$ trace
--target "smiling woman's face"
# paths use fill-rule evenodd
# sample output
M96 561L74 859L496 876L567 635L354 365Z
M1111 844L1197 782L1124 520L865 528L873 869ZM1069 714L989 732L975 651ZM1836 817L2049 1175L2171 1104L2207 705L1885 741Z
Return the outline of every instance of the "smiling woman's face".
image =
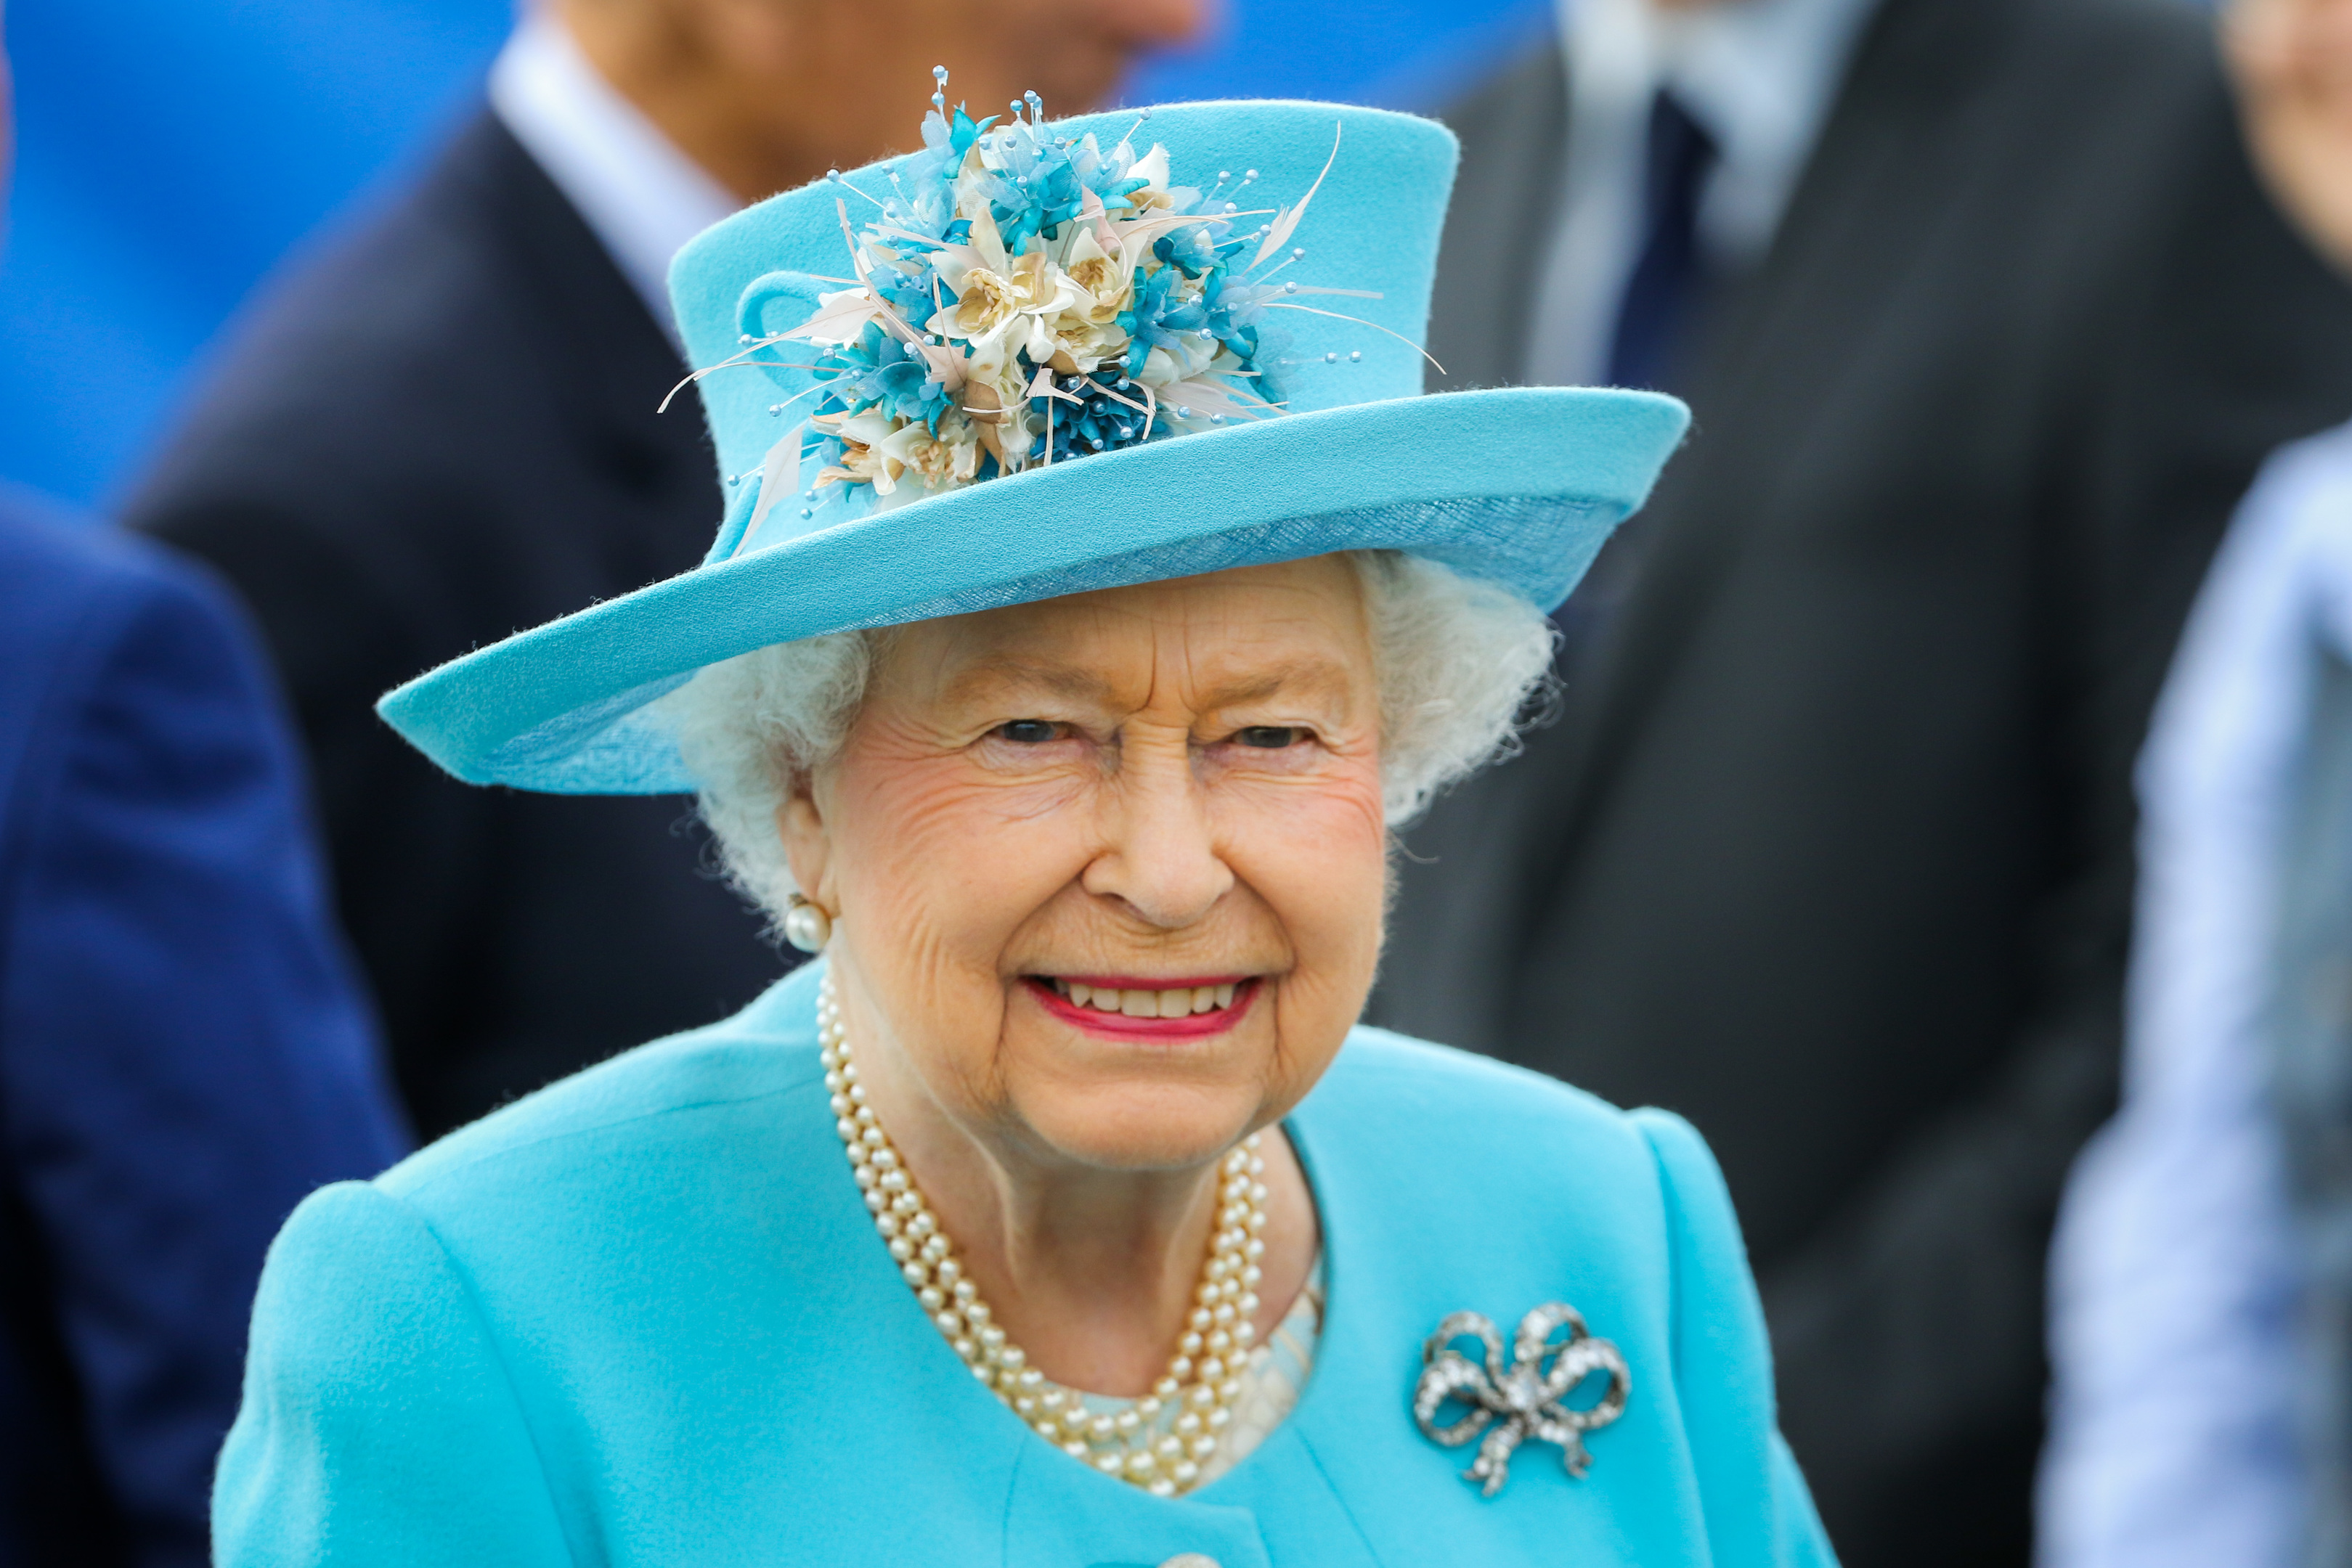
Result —
M1352 566L1329 557L1082 595L918 624L887 638L843 750L780 815L796 880L838 917L832 954L854 1016L881 1033L945 1114L982 1141L1049 1162L1128 1169L1192 1166L1288 1112L1328 1065L1369 992L1380 945L1385 862L1377 691L1362 595Z

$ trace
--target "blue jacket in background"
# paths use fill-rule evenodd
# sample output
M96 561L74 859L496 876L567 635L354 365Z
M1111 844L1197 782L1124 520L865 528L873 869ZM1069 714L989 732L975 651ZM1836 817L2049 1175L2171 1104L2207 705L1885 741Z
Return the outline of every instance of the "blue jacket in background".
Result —
M151 545L37 515L27 500L0 493L0 1564L203 1564L213 1460L236 1406L250 1301L270 1235L314 1186L381 1170L405 1147L378 1063L374 1030L330 920L298 766L270 683L243 624L211 581Z

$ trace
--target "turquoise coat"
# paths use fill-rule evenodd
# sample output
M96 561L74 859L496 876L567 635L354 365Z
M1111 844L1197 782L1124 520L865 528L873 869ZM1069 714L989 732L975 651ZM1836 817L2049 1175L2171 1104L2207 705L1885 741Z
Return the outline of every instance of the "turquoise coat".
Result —
M1311 1179L1325 1231L1328 1308L1311 1378L1294 1414L1235 1469L1182 1500L1160 1500L1055 1452L972 1378L927 1319L874 1233L840 1151L815 1051L814 970L804 968L727 1022L638 1049L455 1134L378 1178L324 1188L299 1208L274 1246L256 1309L243 1408L221 1456L214 1511L220 1568L865 1563L1144 1568L1194 1552L1226 1568L1531 1564L1786 1568L1832 1563L1797 1468L1776 1431L1766 1333L1725 1186L1708 1151L1684 1122L1659 1112L1622 1113L1549 1079L1372 1030L1359 1030L1287 1126ZM1529 1443L1493 1499L1459 1477L1471 1454L1423 1437L1408 1408L1424 1338L1448 1312L1476 1309L1503 1326L1547 1300L1570 1301L1631 1364L1630 1408L1590 1438L1591 1473L1571 1479L1553 1448Z

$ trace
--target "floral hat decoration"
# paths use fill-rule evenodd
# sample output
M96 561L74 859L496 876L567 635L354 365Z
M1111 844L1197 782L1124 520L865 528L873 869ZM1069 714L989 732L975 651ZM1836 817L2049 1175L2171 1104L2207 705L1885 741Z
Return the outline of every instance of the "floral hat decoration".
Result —
M394 727L458 778L563 792L645 793L693 788L653 703L704 666L773 643L1339 550L1396 548L1500 583L1546 610L1563 600L1615 525L1639 507L1688 423L1675 399L1613 389L1515 388L1423 395L1423 333L1455 142L1433 121L1360 108L1296 102L1198 103L1048 122L1034 93L1003 117L949 110L941 69L919 152L775 196L706 231L672 264L672 297L719 455L728 503L711 552L698 568L466 655L398 688L379 707Z

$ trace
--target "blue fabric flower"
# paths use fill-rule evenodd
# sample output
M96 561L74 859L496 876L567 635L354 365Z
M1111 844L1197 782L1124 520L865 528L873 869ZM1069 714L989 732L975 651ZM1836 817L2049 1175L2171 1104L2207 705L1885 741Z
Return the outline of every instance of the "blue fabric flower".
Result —
M1205 276L1199 305L1204 326L1227 348L1245 362L1255 359L1260 351L1259 324L1265 301L1276 296L1277 289L1244 283L1221 265Z
M1153 245L1153 255L1165 265L1175 267L1188 277L1198 279L1222 265L1223 260L1213 237L1207 231L1209 225L1188 225L1158 238Z
M1149 179L1129 176L1135 162L1132 146L1123 141L1109 154L1103 154L1089 139L1075 145L1070 158L1081 183L1098 196L1108 212L1126 212L1133 209L1132 195L1150 185Z
M1117 316L1118 324L1129 336L1131 343L1123 365L1128 375L1139 374L1153 348L1172 347L1179 335L1197 335L1208 327L1209 317L1200 302L1183 298L1174 292L1181 269L1164 267L1147 275L1139 273L1130 308Z
M951 403L942 384L933 378L929 364L897 336L886 333L877 324L868 323L858 342L835 350L828 363L836 370L824 411L854 413L873 405L907 423L924 423L936 434L938 421Z
M1054 462L1139 444L1163 432L1159 418L1147 424L1145 408L1151 406L1143 389L1122 374L1106 370L1091 377L1058 376L1053 379L1057 390L1081 401L1040 397L1031 400L1031 407L1043 414L1050 411ZM1043 455L1044 437L1033 439L1032 458Z
M1179 415L1147 416L1144 409L1178 382L1224 379L1227 388L1191 401L1247 411L1283 401L1276 378L1286 340L1264 326L1265 308L1281 288L1245 281L1270 228L1293 226L1307 198L1276 224L1239 235L1224 193L1173 184L1164 147L1139 157L1128 136L1106 150L1091 135L1067 139L1049 131L1034 94L1004 122L945 110L944 83L923 126L924 150L887 176L891 191L860 239L859 275L873 291L870 319L859 291L833 295L817 372L825 384L818 414L856 422L856 432L829 439L831 481L887 491L911 471L927 486L969 483L1045 458L1059 461L1177 434ZM990 412L1025 400L1052 441ZM1091 375L1054 374L1056 397L1030 396L1041 369L1091 365ZM950 454L894 438L917 424L953 449ZM935 371L927 354L934 343L963 374ZM1098 221L1106 233L1076 239L1068 225ZM948 419L961 402L979 412ZM952 396L937 376L960 380Z
M1017 120L999 146L1003 170L992 174L988 185L993 216L1006 248L1016 255L1031 236L1055 237L1059 225L1076 219L1083 210L1085 187L1064 143L1040 138L1028 123Z
M919 188L951 186L971 148L995 124L998 117L974 121L963 105L957 106L952 123L936 108L926 116L920 129L926 150L908 161L905 172Z
M932 255L940 246L963 243L970 238L971 222L956 216L952 186L925 188L908 199L894 200L886 205L886 217L891 227L905 231L905 235L875 235L876 242L908 264L902 267L878 267L871 279L888 302L904 318L919 323L935 310L940 298Z

